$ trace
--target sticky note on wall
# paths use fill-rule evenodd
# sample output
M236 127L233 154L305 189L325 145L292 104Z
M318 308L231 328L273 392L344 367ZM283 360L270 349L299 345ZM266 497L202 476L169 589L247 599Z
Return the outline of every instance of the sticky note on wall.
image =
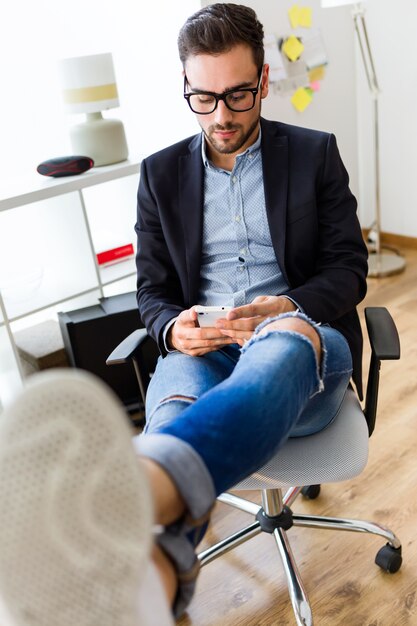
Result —
M313 98L311 89L307 89L302 87L302 88L297 89L291 98L291 102L298 112L303 112L311 102Z
M309 28L311 27L312 23L312 9L309 7L301 7L299 10L298 23L300 27Z
M292 35L286 39L282 46L282 50L286 55L290 61L296 61L300 56L304 49L302 42L298 38Z
M288 9L288 14L291 26L294 29L298 27L299 23L299 20L300 8L298 4L294 5Z
M298 27L310 28L312 24L312 9L309 7L300 7L297 3L288 9L288 14L291 26L294 29Z
M325 75L325 70L324 66L319 66L314 68L309 71L309 78L310 82L315 82L323 79Z

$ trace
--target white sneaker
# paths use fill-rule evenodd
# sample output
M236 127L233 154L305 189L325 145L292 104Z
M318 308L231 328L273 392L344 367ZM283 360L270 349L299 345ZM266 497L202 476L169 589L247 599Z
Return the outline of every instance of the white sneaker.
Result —
M72 370L53 370L32 377L20 397L0 417L0 595L14 626L138 626L138 588L146 571L151 543L152 505L148 488L133 448L128 420L116 397L102 382L88 373Z

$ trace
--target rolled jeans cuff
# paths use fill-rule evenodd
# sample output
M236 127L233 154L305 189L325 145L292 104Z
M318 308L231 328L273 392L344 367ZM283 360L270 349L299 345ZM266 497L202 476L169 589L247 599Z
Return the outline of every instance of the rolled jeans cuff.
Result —
M149 434L136 436L133 441L136 452L158 463L169 475L175 484L185 503L191 520L198 520L207 516L211 509L216 497L213 481L204 463L198 453L186 442L172 435L163 433ZM198 490L194 487L198 485Z

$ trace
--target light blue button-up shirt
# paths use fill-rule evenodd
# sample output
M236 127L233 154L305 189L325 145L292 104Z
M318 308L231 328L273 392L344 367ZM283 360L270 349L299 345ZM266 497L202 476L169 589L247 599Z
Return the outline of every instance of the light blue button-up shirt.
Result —
M278 295L286 291L288 287L278 263L274 252L267 219L264 191L260 130L258 140L243 153L236 156L234 168L231 172L216 167L208 160L205 149L205 140L202 134L202 156L204 167L204 210L202 252L199 299L196 304L207 305L240 306L252 302L255 297L263 295ZM166 344L166 336L170 327L177 318L173 318L164 328L164 339L166 350L171 351Z
M207 158L204 139L202 136L202 155L204 166L204 210L200 291L198 304L239 306L252 302L257 295L277 295L287 290L287 285L276 258L272 244L266 213L262 166L261 133L253 145L236 157L232 172L215 167Z

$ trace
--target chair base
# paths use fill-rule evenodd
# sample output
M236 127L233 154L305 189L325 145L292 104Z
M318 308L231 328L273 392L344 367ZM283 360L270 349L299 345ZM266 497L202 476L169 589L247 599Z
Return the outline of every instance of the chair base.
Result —
M402 562L400 541L392 531L382 525L367 521L309 515L294 514L289 507L301 491L301 487L290 488L283 497L281 489L266 489L262 491L262 506L230 493L224 493L217 500L254 515L256 519L253 523L205 550L198 555L201 566L205 565L247 541L261 532L266 532L273 535L280 555L287 581L287 585L295 616L297 626L311 626L313 622L312 612L305 588L300 576L287 536L286 530L293 526L351 531L377 535L386 538L387 544L378 551L375 561L378 566L390 573L398 572Z

